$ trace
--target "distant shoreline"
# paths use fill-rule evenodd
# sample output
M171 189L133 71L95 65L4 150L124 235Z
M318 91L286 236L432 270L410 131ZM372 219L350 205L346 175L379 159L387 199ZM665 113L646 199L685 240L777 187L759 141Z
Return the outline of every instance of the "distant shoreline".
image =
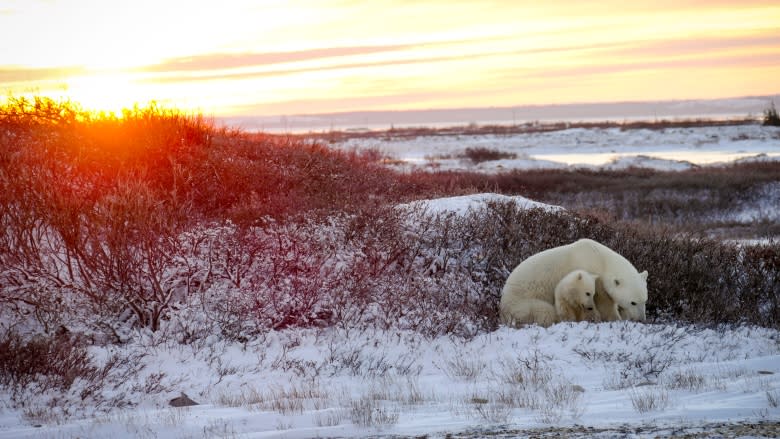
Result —
M444 129L463 126L525 126L531 124L543 124L568 123L573 124L604 123L625 124L640 122L707 120L759 119L772 102L780 103L780 94L762 96L751 96L731 98L633 102L528 105L500 107L391 110L362 110L317 114L244 115L218 118L220 122L244 131L280 134L293 134L368 131L381 131L420 128Z
M370 129L350 129L326 131L315 131L295 133L287 133L288 136L322 140L335 143L353 139L388 138L402 139L429 136L490 135L510 135L549 132L571 129L601 129L618 128L622 130L643 129L656 130L670 128L683 128L713 126L732 126L760 124L760 119L749 117L739 118L709 118L641 120L619 122L607 120L603 121L573 122L560 121L552 122L531 122L519 124L480 124L472 123L465 125L457 125L438 127L416 126L374 130Z

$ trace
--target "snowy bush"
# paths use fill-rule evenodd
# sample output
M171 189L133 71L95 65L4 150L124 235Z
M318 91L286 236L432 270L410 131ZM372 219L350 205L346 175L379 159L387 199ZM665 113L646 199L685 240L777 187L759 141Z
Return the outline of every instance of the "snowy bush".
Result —
M635 410L640 413L644 413L654 411L662 411L668 408L671 403L668 393L662 389L647 389L643 390L631 389L629 393L632 405Z
M142 223L143 228L109 227L104 234L80 234L79 251L69 249L61 233L37 233L34 250L7 252L2 274L7 286L2 293L8 322L34 321L43 332L50 332L67 322L71 329L101 335L105 341L125 341L133 326L161 330L184 344L216 333L234 340L247 340L266 331L291 327L336 326L347 328L411 329L430 336L452 334L468 337L497 327L497 306L504 280L517 263L535 253L585 237L602 241L650 273L648 315L705 324L752 323L775 327L778 321L778 245L768 244L743 249L714 241L666 235L604 222L600 219L538 209L523 209L512 203L490 202L486 208L461 215L453 213L429 213L421 209L380 208L285 223L266 217L261 226L240 226L230 222L197 226L173 236L174 227L150 223L163 215L135 203L120 216L122 225ZM140 230L163 230L141 235Z
M20 390L36 382L42 391L54 388L63 391L68 390L75 380L82 376L94 373L96 368L90 366L85 343L77 339L70 340L67 336L49 337L39 337L26 341L17 333L6 333L0 339L0 383L13 389Z

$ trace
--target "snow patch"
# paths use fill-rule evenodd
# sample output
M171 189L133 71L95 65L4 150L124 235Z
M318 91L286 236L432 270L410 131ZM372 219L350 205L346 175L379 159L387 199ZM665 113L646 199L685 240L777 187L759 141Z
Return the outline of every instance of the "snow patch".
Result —
M563 207L546 204L539 202L520 196L509 196L493 193L482 193L478 194L434 199L416 201L399 206L416 210L423 210L428 213L432 214L453 213L460 215L465 215L470 211L474 211L482 209L486 207L488 203L493 202L506 203L510 202L515 203L520 209L529 209L538 208L553 211L563 210Z
M632 168L639 168L652 169L660 171L681 171L690 169L698 166L688 161L663 159L642 155L626 156L616 158L602 167L603 169L612 170L622 170Z

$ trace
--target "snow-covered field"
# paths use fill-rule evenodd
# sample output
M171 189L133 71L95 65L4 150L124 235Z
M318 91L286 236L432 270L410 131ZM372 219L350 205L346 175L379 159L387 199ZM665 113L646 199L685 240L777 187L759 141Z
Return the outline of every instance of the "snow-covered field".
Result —
M661 427L679 426L692 427L714 422L777 420L780 416L780 335L775 331L756 328L707 329L621 322L596 324L563 322L547 329L534 327L519 330L503 328L467 341L445 337L428 340L412 332L354 332L337 328L275 332L241 346L215 341L205 346L186 346L148 338L120 347L96 350L98 354L116 353L135 360L132 366L140 370L137 380L116 383L115 393L135 408L66 419L58 417L58 407L29 412L4 409L0 413L0 438L91 437L273 437L296 438L383 435L427 435L438 437L465 430L530 429L579 425L616 429L625 424ZM168 408L168 400L178 396L181 390L200 405L182 408ZM164 391L152 393L155 385Z
M416 332L367 330L341 327L276 331L243 343L229 343L215 336L181 345L162 332L137 334L127 345L90 346L90 353L102 362L119 361L107 379L103 406L80 402L85 383L77 380L66 395L27 389L12 407L10 394L0 394L0 438L212 438L282 438L446 435L466 432L475 438L504 430L524 434L551 427L587 426L604 431L602 437L620 436L624 425L647 427L655 435L715 423L780 421L780 331L751 327L707 329L684 326L622 322L614 323L561 323L548 328L499 329L467 340L454 337L427 338ZM754 157L780 158L780 130L758 126L624 131L617 130L569 130L544 134L375 141L351 141L341 147L375 147L411 166L436 164L441 169L477 169L487 172L508 168L581 165L615 167L643 164L667 169ZM476 164L450 157L469 147L487 147L518 154L521 158ZM464 212L498 196L482 194L427 202L428 211ZM173 409L168 403L183 392L199 405ZM540 207L539 203L516 197L521 206ZM631 433L634 438L652 434Z
M368 139L364 138L351 139L336 145L342 148L375 148L395 161L399 167L404 169L475 170L489 173L503 170L560 168L573 167L620 169L635 166L667 170L684 170L694 166L719 164L748 159L780 159L780 128L757 125L739 125L681 128L620 130L620 128L592 129L571 129L551 132L504 135L466 136L426 136L411 138ZM484 148L517 155L513 158L489 161L476 164L460 156L468 148Z

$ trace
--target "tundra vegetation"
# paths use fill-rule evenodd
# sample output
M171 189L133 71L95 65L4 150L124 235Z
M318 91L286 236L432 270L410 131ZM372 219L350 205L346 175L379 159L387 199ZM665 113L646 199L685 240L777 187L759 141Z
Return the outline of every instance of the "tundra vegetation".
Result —
M345 331L405 329L430 338L445 334L468 340L498 328L497 306L504 280L518 262L544 249L589 237L605 244L650 273L647 313L651 322L713 326L746 324L780 329L780 243L770 239L745 247L720 239L721 230L746 232L720 216L736 204L755 200L780 183L780 163L770 161L670 172L635 169L619 171L514 171L494 175L460 172L396 172L382 165L383 156L374 150L337 151L313 139L244 132L216 126L211 120L152 105L125 110L121 115L89 113L74 103L40 99L9 98L0 108L0 385L14 395L34 383L41 389L65 391L79 378L94 385L81 387L82 399L88 398L117 366L118 358L90 361L89 345L120 345L149 333L181 345L200 346L212 337L243 343L283 329L332 327ZM402 207L410 201L483 192L519 195L564 206L566 210L523 209L512 203L489 203L486 209L459 215ZM395 423L399 415L367 393L340 411L321 416L323 426L351 418L356 425ZM536 400L519 402L496 395L477 395L462 404L470 415L495 420L506 419L508 407L545 404ZM533 394L559 394L571 411L580 411L577 394L548 380L534 387ZM381 372L383 365L344 354L332 360L359 373ZM631 399L640 412L666 405L665 396L638 392ZM522 375L523 387L534 381L525 375L547 371L537 364L507 365L507 379ZM752 237L769 238L780 235L776 222L744 224ZM454 363L444 367L455 376L479 373L480 366ZM269 401L269 393L241 396L241 400ZM472 151L472 160L491 159L486 151ZM414 395L414 381L403 381L404 394ZM153 392L158 384L151 375L142 386ZM541 414L554 418L558 412L548 407ZM682 386L699 382L681 376ZM777 401L774 389L766 397Z

